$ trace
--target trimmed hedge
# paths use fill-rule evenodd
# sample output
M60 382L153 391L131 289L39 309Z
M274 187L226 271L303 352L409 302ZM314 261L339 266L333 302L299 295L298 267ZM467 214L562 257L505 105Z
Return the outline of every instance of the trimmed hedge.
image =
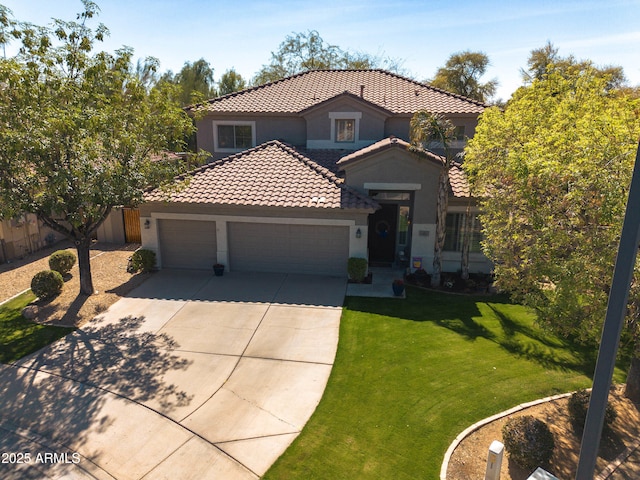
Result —
M580 389L572 394L569 399L567 407L571 423L575 433L580 436L583 431L589 405L591 393L583 389ZM617 417L617 413L611 404L607 404L604 420L603 429L603 433L607 434L611 432L613 423Z
M348 268L348 275L350 279L356 282L362 282L366 276L367 264L367 260L363 258L354 257L350 257L348 260L347 270Z
M49 265L51 270L59 272L63 276L67 274L72 269L76 262L76 256L71 252L67 250L58 250L51 254L49 258Z
M143 273L151 271L155 268L156 262L156 255L153 251L146 249L137 249L133 254L130 261L130 266L129 271L132 273L142 271Z
M52 270L46 270L37 273L32 279L31 284L31 289L34 294L41 299L48 299L57 296L61 291L64 285L64 282L62 276L59 272Z
M552 456L555 446L554 438L552 433L546 423L530 415L520 416L521 417L510 418L505 424L502 429L503 442L510 459L523 468L532 470L540 466L547 466Z

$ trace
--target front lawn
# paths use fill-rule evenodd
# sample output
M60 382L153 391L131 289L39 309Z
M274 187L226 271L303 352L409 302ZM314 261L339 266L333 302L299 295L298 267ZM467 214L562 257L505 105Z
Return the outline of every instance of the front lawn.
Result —
M35 299L34 295L29 291L0 306L0 363L10 363L38 350L73 331L73 328L40 325L27 320L21 315L22 309Z
M438 479L444 454L449 445L460 432L477 421L526 401L590 386L596 353L543 332L535 326L533 312L501 297L471 297L455 296L409 288L406 300L347 297L343 313L337 358L324 395L316 411L295 442L266 474L264 479ZM624 372L616 370L616 381L624 381Z

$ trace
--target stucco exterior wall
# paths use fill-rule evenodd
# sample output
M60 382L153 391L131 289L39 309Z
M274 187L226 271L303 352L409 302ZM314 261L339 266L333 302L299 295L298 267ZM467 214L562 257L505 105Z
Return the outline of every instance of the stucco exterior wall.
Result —
M345 170L345 183L365 193L371 190L383 189L387 190L414 191L414 201L413 222L421 224L431 224L436 222L437 191L439 171L439 166L428 160L419 158L405 150L398 148L384 151L347 166ZM377 188L376 184L381 185L387 185L383 188Z
M123 244L125 243L125 232L122 208L114 208L106 219L97 231L97 237L99 241L110 243Z
M385 121L387 117L383 112L355 99L348 97L342 97L334 101L328 102L305 113L304 117L307 124L307 135L306 144L308 148L339 148L358 149L376 142L384 136ZM332 115L339 114L347 115L351 113L357 114L356 121L357 125L356 140L352 144L334 142L331 135L332 125L335 120Z
M27 254L37 251L62 239L62 235L55 232L40 222L34 214L25 214L15 219L8 219L0 221L0 262L6 262L13 259L20 258Z
M235 152L219 152L215 150L214 131L214 125L216 121L223 121L254 122L255 128L255 146L273 140L281 140L292 145L301 146L306 145L306 123L304 119L298 116L271 116L225 115L209 116L196 121L197 133L197 148L213 154L209 161L221 159L230 155Z

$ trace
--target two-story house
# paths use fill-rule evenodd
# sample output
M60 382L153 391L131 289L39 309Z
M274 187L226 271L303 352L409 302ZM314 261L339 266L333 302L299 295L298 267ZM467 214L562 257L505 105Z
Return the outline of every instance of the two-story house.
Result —
M348 257L366 257L371 264L423 266L429 272L433 260L438 177L444 159L436 153L418 156L409 149L409 120L418 109L445 115L456 126L457 138L453 147L461 151L467 137L471 137L485 105L382 70L318 70L304 73L214 99L189 109L197 119L197 146L211 153L212 162L176 180L186 185L172 193L150 192L140 208L143 246L155 250L161 268L210 268L215 263L225 264L231 271L265 271L334 274L345 275ZM463 170L457 164L452 168L444 261L445 272L460 269L461 232L467 204L471 201ZM476 222L471 254L470 272L488 271L491 265L479 250L479 230Z

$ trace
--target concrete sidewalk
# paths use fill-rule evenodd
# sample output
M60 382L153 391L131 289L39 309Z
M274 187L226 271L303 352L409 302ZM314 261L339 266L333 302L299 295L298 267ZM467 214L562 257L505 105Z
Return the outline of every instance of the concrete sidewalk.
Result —
M1 479L47 478L186 479L255 479L264 473L300 432L322 396L336 353L341 307L347 285L340 278L271 274L245 274L227 273L221 278L202 271L162 271L89 324L46 349L9 366L0 367L0 451L30 454L30 462L0 465Z

